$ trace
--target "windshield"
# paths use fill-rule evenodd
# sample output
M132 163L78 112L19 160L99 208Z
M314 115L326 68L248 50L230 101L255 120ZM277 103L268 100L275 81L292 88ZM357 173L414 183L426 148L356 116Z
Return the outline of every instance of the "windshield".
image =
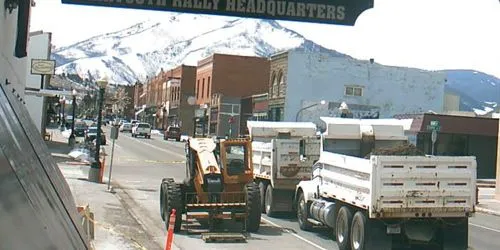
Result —
M226 161L224 165L225 165L227 169L227 173L230 175L238 175L243 174L246 168L245 166L246 160L246 147L243 145L230 145L225 148L226 157Z
M179 132L180 130L181 129L177 127L176 127L169 128L169 131L172 132Z
M140 125L139 123L137 127L140 128L150 128L150 125L145 123L141 123Z

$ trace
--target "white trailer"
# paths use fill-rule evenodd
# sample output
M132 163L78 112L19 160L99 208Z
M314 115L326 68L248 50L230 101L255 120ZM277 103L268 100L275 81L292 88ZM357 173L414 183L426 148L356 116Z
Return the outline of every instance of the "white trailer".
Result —
M426 156L391 156L373 155L368 159L359 157L353 145L359 145L357 152L363 156L363 143L376 147L381 144L385 147L400 144L404 138L403 125L388 121L385 125L378 121L347 119L340 121L325 118L327 130L322 137L322 149L320 159L314 165L311 180L299 182L295 196L298 221L301 229L308 230L316 226L332 228L340 250L387 249L400 248L415 245L436 245L437 249L456 250L468 249L468 218L473 215L475 208L476 184L476 157Z
M309 179L312 172L312 165L319 159L320 147L320 139L317 133L316 124L307 122L277 122L255 121L248 121L247 124L252 142L252 160L254 168L254 179L260 185L262 212L267 213L268 216L272 216L279 212L289 212L293 211L293 204L295 188L299 181Z

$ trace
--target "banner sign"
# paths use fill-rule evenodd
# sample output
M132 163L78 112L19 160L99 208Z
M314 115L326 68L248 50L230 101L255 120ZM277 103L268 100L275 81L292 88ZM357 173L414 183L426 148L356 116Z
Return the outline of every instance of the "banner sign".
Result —
M230 16L267 19L332 24L354 26L359 15L366 10L373 8L374 0L270 0L60 0L65 4L87 5L94 6L137 9L165 11Z

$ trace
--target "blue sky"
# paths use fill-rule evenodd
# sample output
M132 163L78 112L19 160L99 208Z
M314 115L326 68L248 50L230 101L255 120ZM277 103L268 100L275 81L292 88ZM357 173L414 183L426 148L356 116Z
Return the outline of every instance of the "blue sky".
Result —
M310 39L324 46L361 59L373 58L380 63L390 65L415 67L432 70L447 69L474 69L500 77L500 0L375 0L375 8L364 12L358 19L354 27L292 22L281 22L281 24L298 32ZM163 12L65 5L56 0L36 0L36 7L32 8L31 30L42 30L53 33L53 43L57 46L64 46L99 34L124 28L146 19L162 20Z

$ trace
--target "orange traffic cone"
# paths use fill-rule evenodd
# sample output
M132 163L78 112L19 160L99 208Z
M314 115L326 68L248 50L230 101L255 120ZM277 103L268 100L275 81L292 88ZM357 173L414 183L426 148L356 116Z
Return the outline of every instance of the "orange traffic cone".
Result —
M176 216L176 210L174 209L172 209L170 216L169 223L167 231L166 244L165 250L171 250L173 239Z

